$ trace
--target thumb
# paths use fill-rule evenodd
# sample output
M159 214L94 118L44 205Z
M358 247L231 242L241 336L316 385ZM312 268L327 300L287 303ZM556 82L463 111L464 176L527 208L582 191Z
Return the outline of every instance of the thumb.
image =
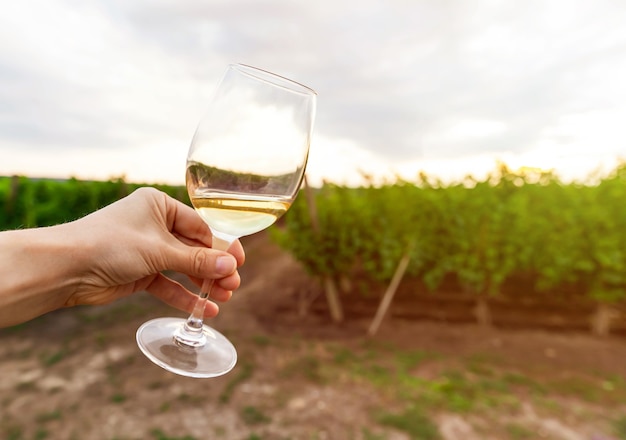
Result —
M237 267L237 261L232 255L226 252L204 247L193 246L189 246L182 244L165 255L165 270L173 270L184 274L190 276L203 279L208 278L218 279L223 278L235 272Z

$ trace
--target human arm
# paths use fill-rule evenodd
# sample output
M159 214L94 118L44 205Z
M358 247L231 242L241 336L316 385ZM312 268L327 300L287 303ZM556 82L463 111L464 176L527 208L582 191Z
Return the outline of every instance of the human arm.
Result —
M236 268L245 262L244 250L237 240L227 252L210 249L212 236L209 229L191 208L152 188L141 188L125 198L74 222L50 227L0 232L0 327L17 324L56 309L82 304L105 304L138 291L146 290L174 307L187 311L192 309L196 295L161 273L167 269L188 275L197 285L205 278L217 278L211 298L217 301L226 301L241 282ZM218 305L208 301L204 316L211 317L218 313Z

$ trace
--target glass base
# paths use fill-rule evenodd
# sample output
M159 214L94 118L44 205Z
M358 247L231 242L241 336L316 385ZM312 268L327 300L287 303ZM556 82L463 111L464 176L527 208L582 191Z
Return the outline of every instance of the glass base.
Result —
M208 378L220 376L229 372L235 366L237 359L237 353L233 345L224 335L205 325L203 327L203 333L207 340L206 344L196 347L188 346L177 342L173 335L183 327L187 319L167 317L154 319L146 322L138 329L136 335L137 343L142 352L153 362L166 370L183 376L199 378Z

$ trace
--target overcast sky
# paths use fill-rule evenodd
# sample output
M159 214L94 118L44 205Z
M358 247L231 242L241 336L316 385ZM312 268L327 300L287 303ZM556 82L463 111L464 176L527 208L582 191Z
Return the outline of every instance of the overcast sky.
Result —
M309 167L311 178L355 181L359 169L374 174L414 174L421 168L436 174L476 173L501 159L513 166L559 167L577 170L626 155L626 3L622 0L557 1L345 0L247 0L23 0L4 2L0 19L0 175L17 173L38 176L100 178L124 175L134 181L182 183L188 145L214 88L228 63L240 62L267 69L309 85L318 92L318 108Z

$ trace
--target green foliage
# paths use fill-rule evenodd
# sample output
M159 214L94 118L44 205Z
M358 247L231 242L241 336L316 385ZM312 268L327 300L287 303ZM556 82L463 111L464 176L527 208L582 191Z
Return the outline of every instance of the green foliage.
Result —
M503 164L481 181L468 177L461 182L446 186L424 174L419 175L415 182L399 181L392 184L352 188L328 184L312 191L320 230L314 231L308 197L300 196L273 235L278 244L293 254L312 275L338 277L342 275L361 280L361 284L389 283L403 254L411 252L407 276L421 280L430 290L436 290L447 276L457 280L466 291L476 295L499 295L506 283L519 277L532 280L537 294L546 291L554 292L567 285L576 285L586 297L597 301L618 302L626 298L626 163L622 163L602 180L586 184L563 182L552 173L532 170L511 171Z
M105 181L83 181L73 178L66 180L42 179L31 179L21 176L0 177L0 230L46 226L62 223L77 219L109 204L129 194L142 185L126 183L122 178ZM181 186L151 185L186 203L189 203L185 188Z
M626 163L622 163L604 178L588 184L564 183L551 173L525 170L513 172L503 164L481 181L468 176L461 182L447 185L424 174L418 175L415 182L404 181L354 188L330 184L311 190L319 229L314 228L308 198L301 194L281 222L280 227L270 229L277 243L294 255L313 276L338 278L342 276L359 280L359 286L388 283L403 255L409 251L410 260L406 276L419 280L434 292L448 276L457 280L466 291L476 295L499 295L504 284L520 276L533 280L537 295L543 291L557 291L565 285L577 285L588 299L614 303L626 300ZM0 230L51 225L73 220L114 202L143 185L127 183L123 178L102 182L94 181L38 179L14 176L0 178ZM190 203L184 186L154 185L182 202Z

